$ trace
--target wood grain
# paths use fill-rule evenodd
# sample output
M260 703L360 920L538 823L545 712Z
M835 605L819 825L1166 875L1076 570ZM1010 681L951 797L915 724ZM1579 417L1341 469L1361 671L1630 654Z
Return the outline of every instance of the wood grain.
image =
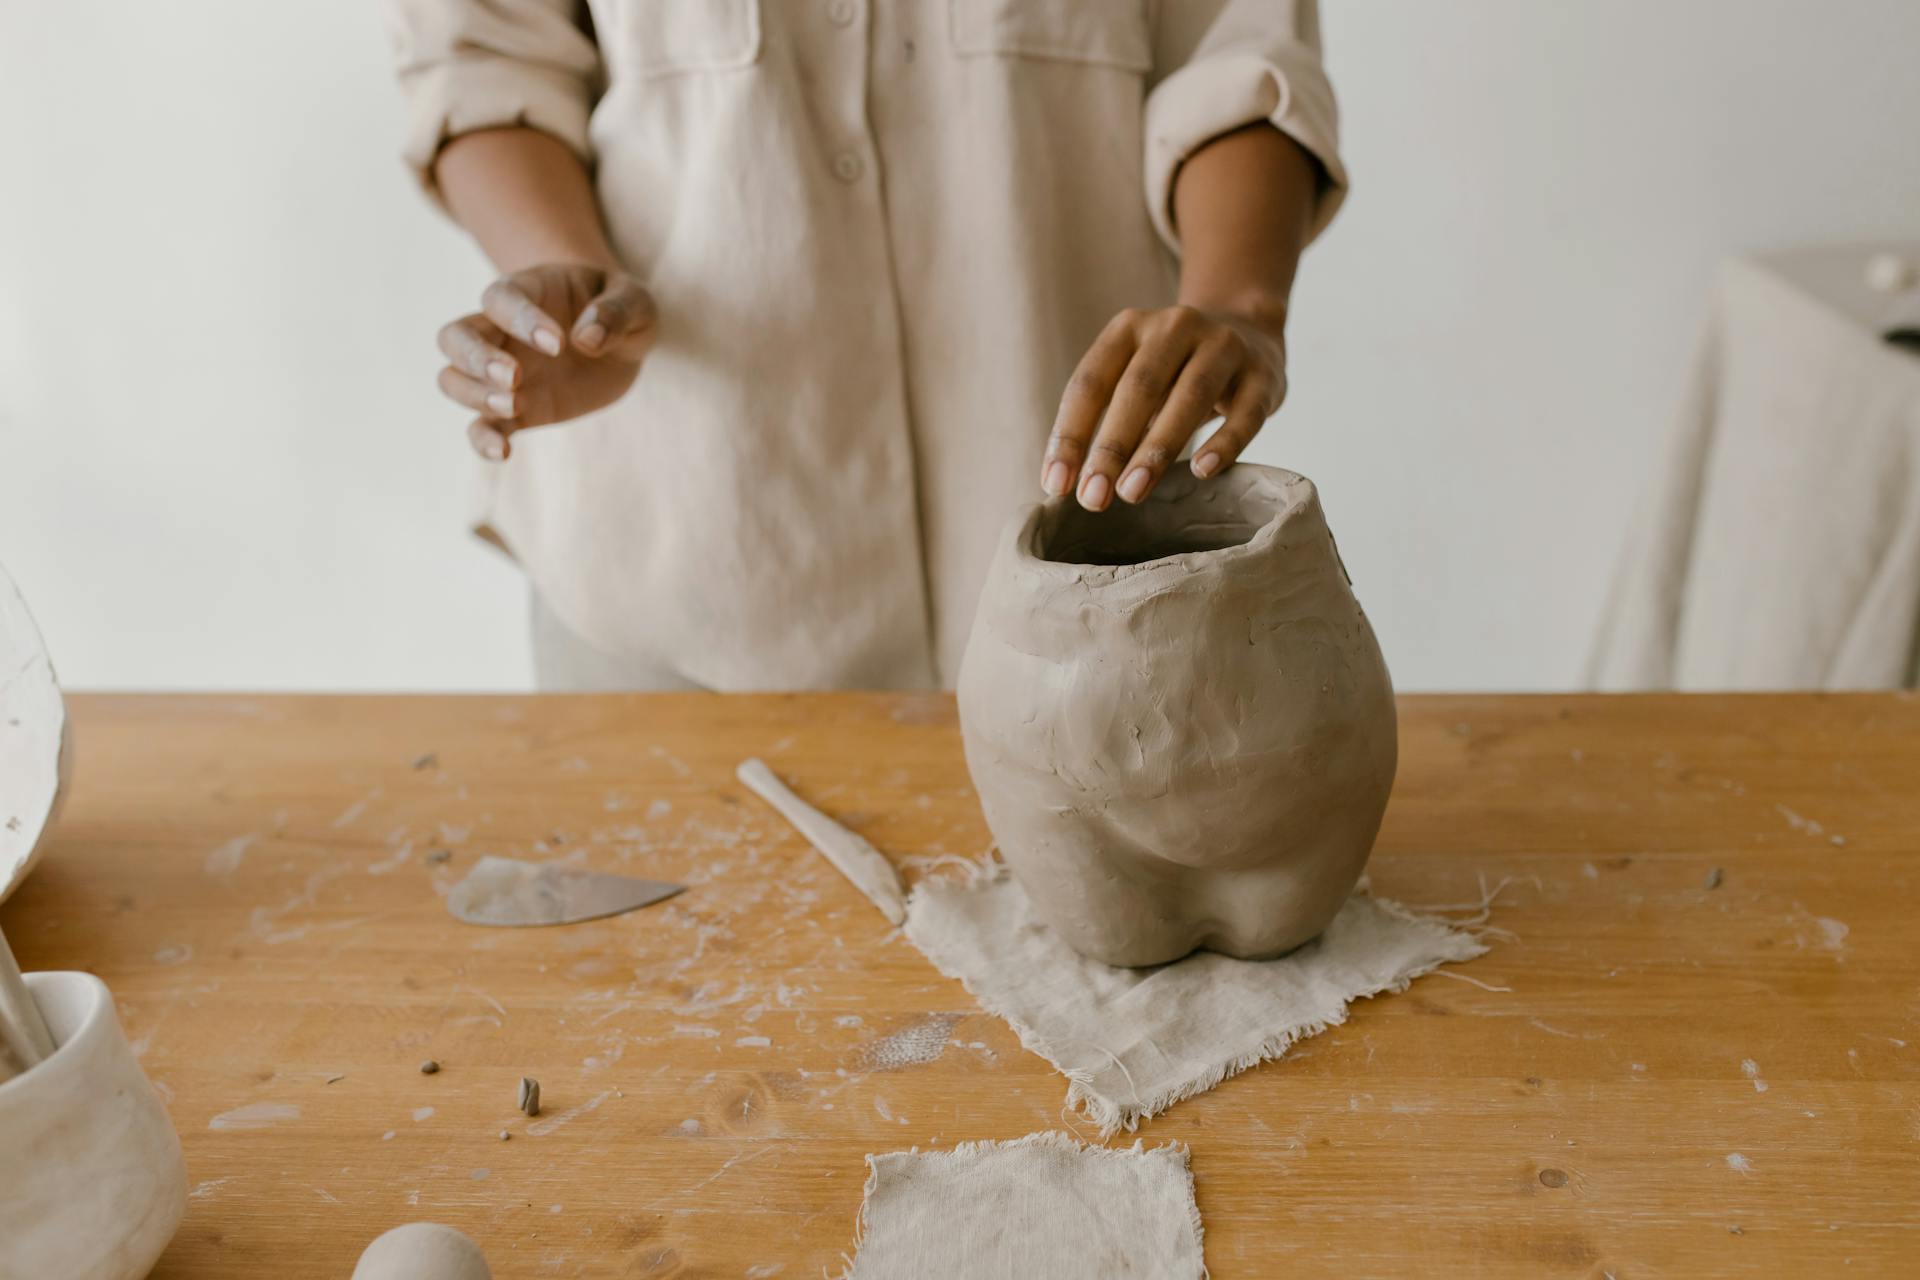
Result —
M105 978L185 1141L194 1199L158 1277L345 1276L365 1242L400 1221L433 1218L473 1234L502 1276L817 1276L851 1250L866 1153L1063 1128L1064 1082L924 961L836 872L732 778L738 761L756 754L918 878L937 857L978 855L988 845L945 696L76 697L77 784L46 861L0 915L26 968L88 968ZM1355 1009L1351 1021L1143 1126L1147 1140L1190 1142L1214 1275L1915 1274L1920 1248L1920 700L1877 696L1403 698L1401 776L1370 873L1377 892L1415 905L1465 902L1504 880L1491 922L1511 935L1461 972L1502 991L1436 976ZM691 884L690 893L625 917L550 930L475 930L446 916L440 897L478 856L546 857ZM546 1110L531 1122L513 1108L520 1076L539 1078Z

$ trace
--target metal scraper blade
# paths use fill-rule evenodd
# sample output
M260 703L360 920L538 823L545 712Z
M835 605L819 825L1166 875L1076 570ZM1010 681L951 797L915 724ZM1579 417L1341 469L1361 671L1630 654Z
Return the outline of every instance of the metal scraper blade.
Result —
M640 908L682 892L687 886L489 856L483 858L448 894L446 902L451 915L470 924L503 927L549 926L603 918Z

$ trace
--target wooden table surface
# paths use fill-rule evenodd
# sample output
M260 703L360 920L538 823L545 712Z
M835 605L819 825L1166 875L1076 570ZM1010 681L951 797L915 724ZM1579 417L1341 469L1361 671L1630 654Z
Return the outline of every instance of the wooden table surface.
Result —
M820 858L732 778L737 760L760 754L805 795L866 834L914 879L944 855L978 856L989 842L965 773L951 700L941 696L263 697L78 696L76 786L45 862L0 913L24 966L101 974L185 1143L192 1200L158 1277L346 1277L366 1240L409 1219L450 1222L480 1241L499 1276L817 1276L851 1252L867 1153L1066 1128L1063 1080L935 970ZM1491 954L1404 993L1357 1004L1350 1021L1142 1126L1148 1142L1189 1142L1214 1276L1920 1274L1920 698L1869 696L1403 698L1400 778L1370 871L1376 892L1412 905L1463 903L1500 881ZM615 919L550 930L481 930L451 920L441 897L480 855L558 859L692 885L675 900ZM540 1079L546 1111L530 1122L513 1109L520 1076Z

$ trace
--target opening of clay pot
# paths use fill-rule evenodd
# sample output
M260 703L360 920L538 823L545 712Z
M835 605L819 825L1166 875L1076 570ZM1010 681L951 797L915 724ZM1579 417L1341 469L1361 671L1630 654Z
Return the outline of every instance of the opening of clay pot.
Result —
M76 1047L85 1031L93 1026L110 1006L111 996L104 983L92 974L62 971L25 974L24 978L30 994L39 1010L55 1046L53 1055L8 1079L0 1080L0 1091L26 1087L37 1074L56 1074L73 1069L73 1061L82 1051Z
M1235 485L1231 476L1209 485L1178 475L1167 477L1149 501L1137 506L1117 504L1100 513L1089 512L1071 500L1051 505L1037 527L1033 548L1035 557L1046 562L1072 565L1131 566L1182 554L1213 552L1245 544L1286 505L1275 485Z

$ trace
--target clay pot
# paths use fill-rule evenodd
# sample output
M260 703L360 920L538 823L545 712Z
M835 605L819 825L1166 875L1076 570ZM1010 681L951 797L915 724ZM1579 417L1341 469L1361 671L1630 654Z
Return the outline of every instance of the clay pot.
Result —
M58 1277L62 1280L136 1280L147 1275L175 1233L186 1206L186 1176L181 1147L161 1101L141 1071L120 1026L108 988L92 974L42 971L24 977L57 1047L52 1056L0 1085L0 1277Z
M999 849L1042 917L1080 952L1111 964L1137 966L1171 961L1201 946L1248 959L1279 955L1319 935L1353 889L1377 834L1395 770L1397 742L1391 681L1371 629L1352 591L1310 480L1290 472L1242 464L1204 482L1181 470L1166 476L1146 503L1092 515L1067 498L1033 506L1008 525L988 575L959 680L959 709L968 765Z

